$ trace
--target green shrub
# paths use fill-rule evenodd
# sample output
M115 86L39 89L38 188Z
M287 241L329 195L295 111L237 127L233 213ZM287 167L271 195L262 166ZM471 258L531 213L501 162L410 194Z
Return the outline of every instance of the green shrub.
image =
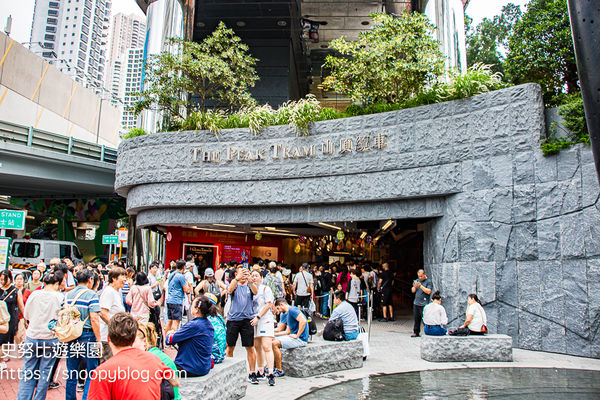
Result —
M123 138L122 139L126 140L134 137L146 135L149 133L147 132L141 128L133 128L126 133L121 136Z
M541 141L541 148L545 156L556 154L562 149L568 149L573 145L579 143L584 143L589 146L590 140L585 117L585 112L580 91L563 97L557 113L563 118L563 125L567 132L567 137L556 137L556 132L558 128L556 124L552 124L550 128L549 137Z

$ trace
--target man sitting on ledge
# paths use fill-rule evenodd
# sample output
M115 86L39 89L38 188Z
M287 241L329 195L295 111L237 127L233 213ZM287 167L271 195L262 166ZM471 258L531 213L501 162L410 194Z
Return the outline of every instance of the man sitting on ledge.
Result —
M308 341L309 334L308 329L307 320L303 313L295 306L290 306L284 298L280 298L275 301L275 308L277 313L281 315L281 320L286 321L286 328L282 331L277 331L274 333L276 337L273 342L274 360L275 363L274 376L284 376L282 368L282 361L281 348L286 349L290 349L304 347Z
M357 338L359 333L358 328L358 321L356 313L352 305L349 304L345 299L346 295L344 291L335 291L333 302L335 306L330 318L330 322L338 318L342 319L346 340L353 340Z

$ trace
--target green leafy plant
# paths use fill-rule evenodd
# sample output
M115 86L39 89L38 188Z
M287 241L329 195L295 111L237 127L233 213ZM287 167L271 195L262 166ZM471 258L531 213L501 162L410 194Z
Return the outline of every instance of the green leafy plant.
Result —
M450 100L463 99L508 86L502 82L502 74L498 72L493 72L490 65L478 63L470 67L466 73L462 74L454 72L450 74L449 82L440 85L432 90L439 92L441 98L445 100Z
M121 138L125 140L128 139L139 136L147 135L149 133L144 130L145 129L139 128L133 128L126 133L122 135L121 134Z
M581 94L579 92L563 96L562 104L559 107L558 113L563 119L563 125L566 130L567 135L564 137L556 137L557 130L561 128L554 122L550 128L550 134L548 138L541 141L541 147L542 151L545 156L556 154L562 149L567 149L578 143L583 143L589 146L590 140L585 117L585 112L582 99Z
M256 104L249 91L258 79L254 66L257 60L249 54L249 49L233 31L220 22L215 31L199 43L174 38L170 40L171 45L181 50L175 54L166 51L150 59L146 66L148 88L138 94L140 98L132 108L138 114L145 109L154 108L165 113L166 120L175 120L174 127L181 123L186 117L197 110L204 114L210 102L211 108L231 111L238 108L251 106Z
M375 24L372 29L360 33L357 41L346 41L343 37L330 41L330 47L338 52L339 56L328 56L324 66L331 69L330 76L322 82L325 87L347 95L354 101L364 104L381 103L400 103L424 90L428 81L434 79L443 72L443 59L438 43L433 37L434 28L423 14L403 12L398 17L382 13L371 14Z

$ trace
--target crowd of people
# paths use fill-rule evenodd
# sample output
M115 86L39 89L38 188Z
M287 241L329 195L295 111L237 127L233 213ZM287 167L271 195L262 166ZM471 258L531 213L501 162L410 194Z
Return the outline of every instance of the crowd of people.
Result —
M377 280L378 268L350 263L317 266L305 264L293 269L279 262L258 260L252 267L232 262L222 264L215 270L191 255L184 260L172 260L165 268L159 261L139 270L118 263L75 264L67 258L50 260L49 264L40 263L27 283L23 274L14 275L8 270L0 272L0 300L5 303L8 314L5 330L0 323L0 339L3 360L0 369L6 368L5 361L18 346L24 361L20 376L18 399L44 399L48 390L59 386L57 373L60 360L66 359L65 384L66 399L76 399L78 390L84 399L125 398L128 391L146 394L144 398L163 398L163 391L170 389L178 399L178 376L193 377L207 375L214 366L233 354L239 338L246 351L250 383L257 384L263 380L273 386L276 378L284 376L281 350L305 346L309 340L309 322L313 315L342 320L347 341L356 338L366 293L382 284ZM139 372L138 377L125 377L112 381L107 378L126 370ZM142 385L138 379L144 375L152 378L151 384ZM173 359L166 353L176 353Z
M65 399L76 399L80 390L84 399L126 398L128 391L146 394L143 398L162 398L172 392L172 398L179 398L177 378L203 376L227 357L232 357L238 340L245 349L249 370L248 381L254 385L264 380L273 387L276 378L284 376L281 350L306 346L312 333L309 327L314 314L329 320L328 326L341 330L334 340L353 340L359 336L360 322L364 315L367 296L373 296L373 310L380 313L382 322L393 321L392 292L393 275L386 262L380 266L350 262L327 265L305 264L293 269L279 262L259 260L251 266L231 262L221 264L216 270L190 255L184 260L172 260L166 268L158 261L140 271L119 263L75 265L68 259L52 259L48 265L40 263L28 282L7 270L0 272L0 306L5 303L8 316L5 326L0 325L3 363L17 344L24 358L17 399L44 399L48 390L58 386L57 372L60 359L66 359ZM413 336L419 336L422 320L427 335L446 334L447 319L439 292L435 292L424 271L420 270L413 284L415 324ZM454 334L474 334L484 332L487 321L477 295L470 295L464 324ZM139 371L139 375L107 379L124 370ZM140 376L151 377L151 384L140 385Z

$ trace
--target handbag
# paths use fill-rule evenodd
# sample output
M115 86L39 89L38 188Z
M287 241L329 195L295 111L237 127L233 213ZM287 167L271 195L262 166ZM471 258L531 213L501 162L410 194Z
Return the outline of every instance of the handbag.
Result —
M488 330L485 324L483 324L481 328L481 332L485 334L489 333L488 332Z
M175 396L174 389L172 385L168 380L164 379L161 381L160 392L160 399L163 400L174 400Z
M306 291L310 296L311 292L312 292L310 287L307 282L305 275L305 271L302 271L301 273L304 280L305 280L306 287Z

